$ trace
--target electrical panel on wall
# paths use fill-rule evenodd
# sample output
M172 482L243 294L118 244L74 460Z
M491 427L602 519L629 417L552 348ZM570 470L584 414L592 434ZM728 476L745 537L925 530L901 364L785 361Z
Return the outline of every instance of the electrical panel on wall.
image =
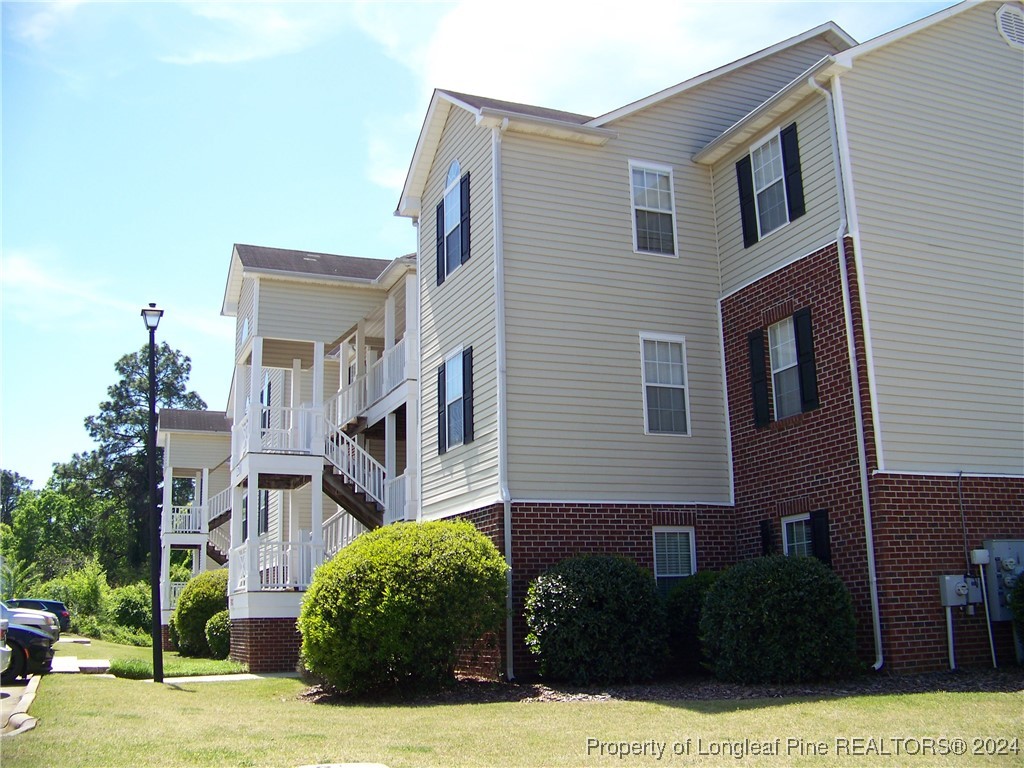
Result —
M1024 540L985 540L984 547L989 553L989 562L984 568L990 616L992 621L1007 621L1013 619L1008 604L1008 597L1011 589L1024 572Z

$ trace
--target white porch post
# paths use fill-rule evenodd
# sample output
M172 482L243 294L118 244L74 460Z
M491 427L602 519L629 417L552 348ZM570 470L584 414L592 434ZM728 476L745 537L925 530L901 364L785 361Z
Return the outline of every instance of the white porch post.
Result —
M313 554L312 563L314 568L320 564L323 558L323 492L322 487L323 468L314 469L311 478L311 543L313 547Z
M356 380L366 372L366 355L365 332L365 326L364 321L360 321L356 326L355 339L355 374Z
M260 451L262 447L261 431L262 411L260 400L262 384L262 354L263 338L257 335L252 341L249 395L250 410L249 417L249 452L255 452Z
M161 610L166 611L171 609L170 600L170 555L171 547L165 544L161 549Z
M291 374L290 401L289 403L292 415L289 440L291 447L300 450L305 448L301 442L305 437L302 426L303 422L300 416L301 397L302 367L300 358L293 358Z
M245 406L247 394L245 384L245 365L236 364L233 385L233 397L232 418L231 467L235 466L245 451L242 441L247 440L247 437L236 433L236 425L240 425L245 415Z
M165 464L163 476L162 506L161 517L161 530L164 535L171 532L170 522L172 517L173 487L173 468Z
M393 293L389 293L386 298L385 302L384 317L384 339L385 351L394 346L396 341L396 298Z
M259 506L258 472L254 472L250 469L248 477L248 486L246 490L247 520L246 532L248 545L246 569L247 577L247 591L260 591L258 554L259 550L259 539L258 528Z
M406 377L408 381L408 395L406 403L406 506L404 518L409 520L418 518L420 506L418 473L419 465L420 437L419 394L418 388L419 370L419 345L418 341L419 319L419 284L416 274L406 274L405 279L405 301Z
M385 416L385 459L384 464L385 472L384 476L385 482L385 489L397 475L397 414L394 410ZM387 512L391 512L389 494L385 494L388 507Z
M200 481L201 485L201 495L200 499L201 507L201 530L205 533L209 533L208 523L209 515L209 468L203 468Z
M230 528L230 549L228 562L229 568L229 592L233 591L238 583L239 575L247 567L245 563L239 562L235 552L242 544L243 540L242 522L243 490L238 484L231 487L231 512L229 524Z
M317 341L314 346L312 393L313 407L313 418L310 451L314 455L325 453L324 420L324 392L325 370L324 358L325 346L323 342ZM318 493L321 485L314 485L314 496Z

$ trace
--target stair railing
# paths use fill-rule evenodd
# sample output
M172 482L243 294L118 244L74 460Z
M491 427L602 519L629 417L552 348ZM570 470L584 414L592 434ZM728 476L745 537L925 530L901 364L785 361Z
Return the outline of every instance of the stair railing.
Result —
M385 472L384 467L342 430L324 419L325 437L325 456L340 473L359 490L366 494L368 498L384 508L386 504L385 495Z

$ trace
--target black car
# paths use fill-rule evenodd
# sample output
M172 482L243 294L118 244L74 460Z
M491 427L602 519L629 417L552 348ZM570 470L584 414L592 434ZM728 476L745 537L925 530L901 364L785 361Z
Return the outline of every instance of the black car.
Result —
M53 655L53 642L48 635L31 627L10 623L7 634L7 643L11 650L11 661L9 667L0 677L0 682L9 683L30 673L44 673L50 671Z
M26 598L14 599L5 601L9 607L14 607L47 611L54 614L58 618L60 631L65 632L69 631L70 623L70 615L64 603L60 601L44 599Z

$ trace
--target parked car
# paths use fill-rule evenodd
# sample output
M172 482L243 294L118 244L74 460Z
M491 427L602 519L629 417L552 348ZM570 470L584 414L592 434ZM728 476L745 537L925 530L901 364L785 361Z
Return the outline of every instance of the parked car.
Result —
M22 608L47 611L54 614L57 618L59 622L59 627L61 632L67 632L70 628L70 615L68 610L63 602L54 600L33 598L19 598L5 601L9 608Z
M56 616L50 612L24 608L11 607L9 603L4 603L10 613L10 623L14 625L29 626L42 632L55 642L60 636L60 629L59 622Z
M11 660L8 669L0 675L0 681L7 683L31 673L45 673L50 671L53 655L53 643L48 636L32 627L10 624L8 628L7 642L11 650Z
M0 675L9 668L12 656L12 652L6 641L9 624L9 620L6 613L0 619Z

